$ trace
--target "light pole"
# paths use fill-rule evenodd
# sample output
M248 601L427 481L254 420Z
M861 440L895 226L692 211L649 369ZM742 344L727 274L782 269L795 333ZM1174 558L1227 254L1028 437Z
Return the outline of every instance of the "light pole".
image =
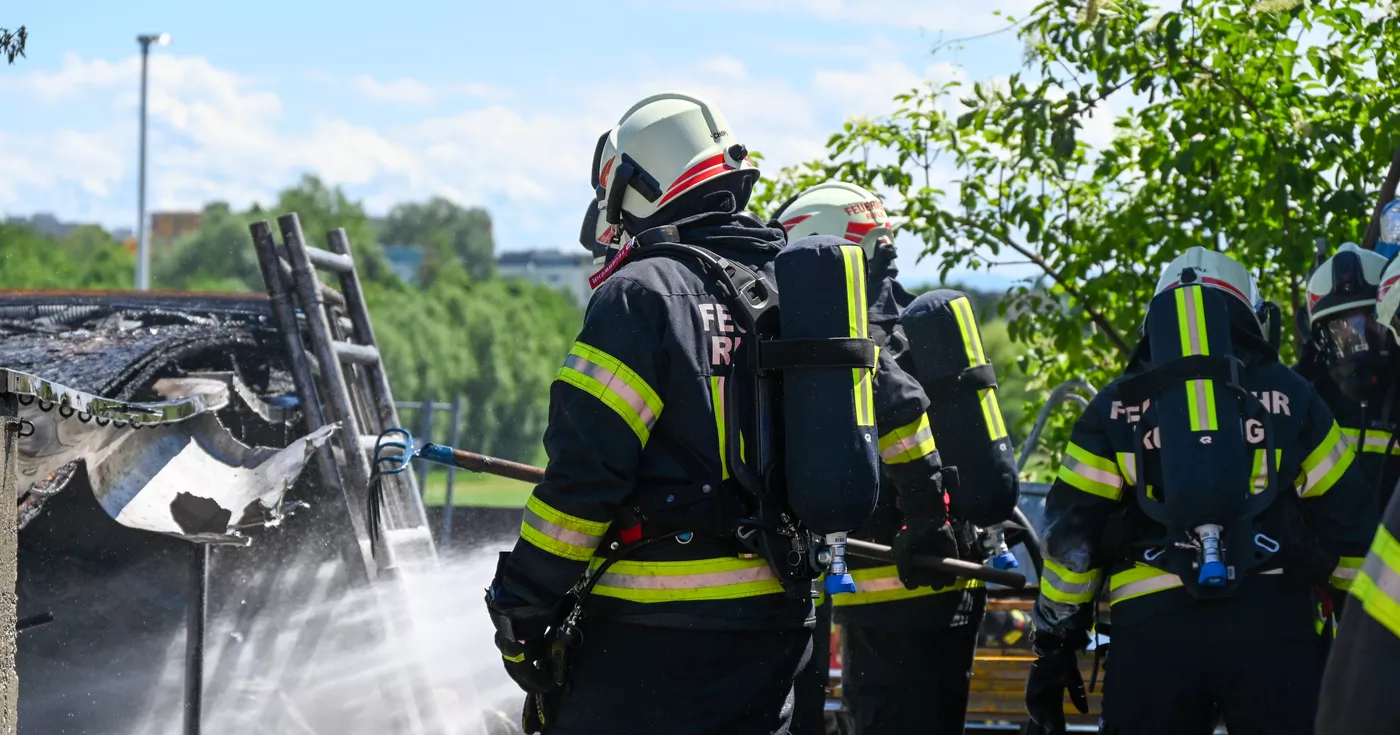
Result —
M145 198L146 194L146 143L147 71L150 45L166 45L171 41L168 33L138 35L137 39L141 46L142 58L141 75L139 165L138 200L138 245L135 284L136 289L143 291L150 289L150 276L149 249Z

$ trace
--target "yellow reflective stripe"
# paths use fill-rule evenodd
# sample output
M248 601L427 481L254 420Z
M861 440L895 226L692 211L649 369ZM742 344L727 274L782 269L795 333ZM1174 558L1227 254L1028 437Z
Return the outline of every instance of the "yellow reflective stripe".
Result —
M856 246L841 246L846 280L849 337L868 339L868 313L866 304L865 285L864 251ZM875 426L872 379L873 369L852 368L853 380L855 415L857 426Z
M1109 583L1110 590L1109 594L1110 606L1126 600L1183 586L1182 580L1177 576L1148 565L1139 562L1133 568L1111 575Z
M1317 497L1327 492L1337 481L1351 464L1355 457L1355 448L1342 437L1340 428L1334 421L1327 435L1302 463L1301 481L1298 485L1298 490L1301 497Z
M1130 485L1136 485L1136 457L1134 453L1120 452L1116 454L1118 468L1122 477Z
M957 321L962 339L965 353L970 367L976 367L988 362L980 337L975 318L969 299L965 297L960 297L948 303ZM1008 435L1000 409L995 389L987 388L978 391L979 400L990 439L996 442Z
M1267 467L1265 461L1266 449L1256 449L1254 453L1253 465L1251 470L1252 486L1251 493L1256 494L1261 493L1266 489L1268 480ZM1282 449L1275 449L1275 467L1276 473L1282 462Z
M1360 448L1363 453L1372 453L1385 454L1389 448L1391 454L1400 454L1400 442L1392 446L1392 433L1379 429L1366 429L1365 446ZM1360 430L1342 427L1340 433L1355 447L1360 441Z
M1186 286L1176 290L1177 313L1182 355L1209 355L1209 348L1201 286ZM1187 382L1188 406L1191 427L1192 431L1214 431L1218 429L1213 381L1197 379Z
M637 373L615 358L602 351L580 342L576 342L556 376L556 380L572 385L596 397L615 411L636 434L644 446L647 441L651 430L663 410L663 403L657 394Z
M1040 583L1041 594L1052 601L1067 604L1084 604L1091 601L1098 589L1102 570L1092 569L1085 572L1076 572L1048 558L1043 563L1043 572Z
M983 587L984 583L976 579L958 578L950 585L938 588L923 586L908 590L899 579L896 566L891 565L877 567L851 570L850 573L856 586L856 592L831 596L834 607L843 607L895 601L923 597L949 592Z
M1123 480L1114 461L1093 454L1072 442L1067 445L1059 472L1058 478L1082 491L1112 500L1119 500L1122 494Z
M1350 588L1350 594L1362 603L1365 612L1400 638L1400 544L1387 528L1380 526L1364 564Z
M690 561L617 561L601 576L592 594L643 603L732 599L782 593L784 589L764 559L725 558ZM595 557L590 566L595 569L603 562Z
M502 657L506 660L515 663L520 663L524 661L525 657L525 654L522 650L522 652L513 656L502 654Z
M521 529L521 538L533 545L556 556L575 561L587 561L593 557L594 552L611 523L591 521L564 513L550 506L532 494L527 501L523 514Z
M1349 590L1364 563L1364 557L1353 557L1341 556L1337 566L1332 572L1329 578L1330 585L1341 590Z
M881 458L887 464L897 464L906 463L924 457L936 451L936 443L926 414L920 414L919 418L907 425L898 428L886 434L879 439L878 446Z
M725 378L720 376L711 376L710 381L713 413L717 430L718 448L722 471L722 480L727 480L730 476L727 461L727 439L724 390L725 386Z

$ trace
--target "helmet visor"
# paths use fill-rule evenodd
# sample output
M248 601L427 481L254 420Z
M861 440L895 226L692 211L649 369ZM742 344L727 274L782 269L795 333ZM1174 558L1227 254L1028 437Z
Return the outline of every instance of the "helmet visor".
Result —
M1374 351L1380 342L1382 328L1376 321L1374 314L1368 310L1364 312L1353 312L1339 315L1325 322L1322 335L1328 355L1335 360L1344 360Z

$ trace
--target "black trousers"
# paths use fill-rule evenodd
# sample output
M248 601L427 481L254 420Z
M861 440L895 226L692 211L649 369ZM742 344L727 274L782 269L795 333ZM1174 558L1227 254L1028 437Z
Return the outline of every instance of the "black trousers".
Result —
M1315 628L1316 610L1312 591L1289 586L1283 579L1257 578L1223 601L1196 601L1188 607L1164 613L1129 626L1114 624L1105 667L1103 714L1100 732L1104 735L1208 735L1213 731L1218 711L1231 735L1312 735L1327 646Z
M790 735L794 678L811 656L812 632L806 629L743 632L662 628L590 619L584 631L584 640L571 661L568 690L560 698L552 725L544 729L544 735Z
M842 625L843 669L843 700L854 735L961 735L964 731L973 663L985 606L985 589L939 595L943 614L929 616L927 625L917 627L846 624ZM925 600L908 601L920 605Z

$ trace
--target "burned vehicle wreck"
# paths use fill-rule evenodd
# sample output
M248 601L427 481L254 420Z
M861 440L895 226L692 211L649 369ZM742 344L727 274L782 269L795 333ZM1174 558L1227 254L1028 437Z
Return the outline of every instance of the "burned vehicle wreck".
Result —
M19 292L0 294L0 390L18 413L17 494L20 632L17 642L21 732L38 733L314 732L446 733L437 702L445 693L425 683L422 667L407 656L381 661L412 639L411 624L400 611L408 570L436 557L411 473L369 491L365 440L396 419L348 252L337 260L345 296L319 282L313 301L298 302L293 266L330 253L302 246L294 214L284 235L298 247L276 244L265 222L259 249L270 294Z

